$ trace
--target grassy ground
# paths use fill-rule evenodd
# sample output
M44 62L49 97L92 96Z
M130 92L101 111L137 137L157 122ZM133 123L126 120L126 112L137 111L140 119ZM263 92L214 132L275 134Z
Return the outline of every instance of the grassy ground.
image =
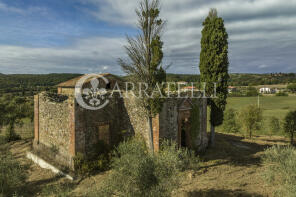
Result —
M264 97L260 97L260 106L263 110L263 113L264 117L269 117L274 116L279 118L282 119L285 117L286 113L290 111L291 110L296 110L296 96L281 97L275 96L262 96ZM228 102L227 107L228 108L233 108L237 110L239 110L246 106L252 104L256 104L257 106L258 101L258 97L229 97L227 101Z
M264 170L261 159L264 150L268 147L275 144L287 144L289 140L283 137L273 136L255 136L253 140L248 140L237 135L218 133L216 147L208 149L204 155L201 155L202 162L201 167L198 171L189 171L183 174L187 178L175 193L174 191L174 196L182 196L186 197L203 196L207 197L216 196L272 196L274 188L265 184L262 178L262 171ZM31 139L33 132L33 123L25 119L23 127L16 127L17 133L21 135L23 140L7 144L8 148L18 162L25 166L28 177L24 185L22 196L85 196L99 185L102 180L106 178L108 172L103 173L80 180L71 182L64 178L57 176L50 171L41 168L25 158L26 151L30 150L31 146ZM260 102L266 121L269 117L274 116L283 119L288 111L296 109L296 96L282 97L266 96L260 98ZM232 97L228 99L228 108L230 107L239 110L250 104L257 104L257 97ZM269 127L265 123L263 130L266 131Z
M282 137L278 137L274 136L270 137L262 136L256 136L251 140L245 139L237 135L231 135L219 133L217 135L216 147L210 149L201 157L203 161L201 170L195 173L192 178L188 183L184 183L177 196L182 196L195 197L199 196L212 197L219 196L223 197L230 196L272 196L273 192L275 188L266 185L262 178L262 173L264 169L262 165L261 158L265 149L270 146L276 144L287 144L288 140Z
M201 196L271 196L273 192L274 188L265 184L260 174L264 168L261 164L261 156L266 148L274 144L285 144L289 141L283 137L271 137L257 136L252 140L248 140L236 135L232 135L217 133L217 143L215 147L208 149L206 153L201 156L201 168L197 171L188 171L183 174L187 178L175 193L174 191L174 196L188 197ZM56 176L50 171L42 169L25 158L26 151L30 150L31 145L31 141L27 140L20 141L8 144L8 148L19 162L26 166L28 177L21 195L26 196L86 196L91 190L95 189L106 176L108 172L103 173L73 182L68 181L64 178Z
M296 96L281 97L277 96L264 96L259 98L260 107L262 108L263 112L263 123L262 127L260 131L255 132L256 134L260 134L269 135L269 120L271 116L277 117L282 122L284 118L288 112L292 110L296 110ZM232 108L236 110L238 112L242 109L248 105L253 104L257 105L258 103L258 97L229 97L227 100L227 108ZM279 132L274 135L284 135L284 131L279 131ZM218 131L222 131L222 127L218 127L217 129Z

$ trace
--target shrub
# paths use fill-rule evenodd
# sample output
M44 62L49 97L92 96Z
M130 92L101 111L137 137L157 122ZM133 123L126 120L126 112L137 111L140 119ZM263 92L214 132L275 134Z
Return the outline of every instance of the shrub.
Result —
M133 138L120 144L117 148L112 159L112 171L108 178L101 187L92 194L94 196L111 196L113 195L118 196L145 197L160 196L158 197L166 196L170 196L173 190L179 185L181 179L180 172L193 166L196 161L195 157L186 149L178 149L175 143L165 141L158 153L153 154L149 152L143 140Z
M237 92L232 92L227 95L230 97L242 97L247 96L240 91L235 91Z
M23 184L26 179L26 174L23 167L14 159L10 152L7 151L5 146L2 146L0 152L0 195L7 196L11 196L21 189L20 188Z
M57 145L53 144L51 144L50 149L53 154L56 155L59 153L59 147Z
M165 140L161 143L160 150L155 156L162 162L165 162L163 166L176 165L176 167L173 167L178 171L184 171L190 169L195 169L195 170L199 168L199 158L195 156L195 155L194 151L189 150L186 148L179 148L176 142Z
M91 174L95 172L101 172L106 170L109 169L110 157L110 149L107 144L106 144L101 141L95 145L94 151L90 153L87 155L81 154L83 153L77 153L77 154L74 158L74 166L76 173L82 176L86 176Z
M289 84L287 87L288 90L294 93L296 93L296 83L292 84Z
M46 186L42 187L41 196L47 196L64 197L73 196L71 195L71 191L73 190L74 185L71 183L59 183L58 184L54 184L44 185Z
M250 85L247 89L246 96L250 97L253 96L257 96L258 94L258 92L256 88L251 86Z
M276 93L276 96L289 96L287 93L283 92L280 92Z
M14 126L9 125L6 129L5 134L5 138L7 142L9 142L19 140L21 139L20 135L16 134L14 127Z
M240 127L238 122L237 115L236 111L234 109L230 108L225 111L223 125L222 125L224 132L231 133L235 133L239 132Z
M271 185L276 185L277 190L275 191L275 195L278 196L295 197L296 191L296 178L295 174L296 170L296 149L291 146L286 147L282 146L274 146L267 149L263 157L263 162L265 166L265 170L263 173L264 180Z
M242 110L240 114L242 124L245 128L248 135L249 133L249 137L252 138L252 133L254 130L258 130L260 129L262 125L261 125L263 117L262 114L262 110L255 105L250 105L242 109Z
M91 175L92 173L105 171L106 170L109 168L109 160L108 156L104 155L100 155L95 159L90 159L86 156L80 153L78 153L74 158L74 165L75 171L78 175L85 176Z
M16 125L22 126L23 122L23 119L27 117L33 118L33 103L30 103L32 104L26 102L25 98L21 97L14 97L10 95L4 95L6 96L0 98L0 126L7 126L6 133L7 142L8 141L12 141L20 139L20 136L16 134L14 129Z
M279 133L281 129L280 120L276 117L270 117L269 122L270 135L277 133Z
M7 142L5 138L5 137L0 135L0 145L5 144Z
M296 110L294 111L290 111L286 116L284 120L284 131L290 134L290 141L291 145L293 145L293 141L294 135L296 132Z

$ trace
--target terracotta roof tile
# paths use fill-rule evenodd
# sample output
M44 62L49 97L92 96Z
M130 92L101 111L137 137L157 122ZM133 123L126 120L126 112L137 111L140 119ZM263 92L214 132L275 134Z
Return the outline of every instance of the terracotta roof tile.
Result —
M67 81L61 83L55 86L60 87L71 87L69 88L73 87L74 88L77 82L84 76L86 75L82 75L82 76L77 77ZM112 79L117 81L121 81L122 82L123 80L117 76L113 75L109 73L102 73L104 74L99 74L105 77L109 80L113 80ZM92 80L90 79L86 80L88 81Z

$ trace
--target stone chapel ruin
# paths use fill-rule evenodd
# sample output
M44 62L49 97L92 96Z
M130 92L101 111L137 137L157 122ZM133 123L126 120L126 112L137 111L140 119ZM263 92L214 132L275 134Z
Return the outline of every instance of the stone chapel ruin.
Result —
M74 164L73 159L77 153L81 153L85 155L89 154L94 150L94 146L101 141L110 146L116 145L123 139L121 135L142 135L146 142L148 141L148 125L142 109L136 103L136 98L132 97L126 98L121 98L118 93L112 96L108 105L101 109L97 110L91 110L85 109L79 105L75 97L75 85L81 76L57 85L58 94L51 94L46 91L34 96L34 139L33 148L35 152L45 159L55 162L74 171ZM161 112L152 120L154 148L157 152L162 139L168 139L176 141L179 146L183 146L200 151L206 148L208 143L207 134L207 100L203 98L182 98L172 97L166 99ZM101 74L109 80L108 84L99 83L99 86L107 91L113 90L116 81L119 84L124 83L120 78L110 74Z

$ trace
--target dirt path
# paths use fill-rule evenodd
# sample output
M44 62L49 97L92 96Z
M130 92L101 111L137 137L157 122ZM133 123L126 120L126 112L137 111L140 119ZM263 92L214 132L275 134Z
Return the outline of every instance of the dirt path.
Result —
M271 196L273 188L265 185L261 177L261 173L263 169L260 158L266 148L274 144L285 144L289 141L281 137L256 137L252 140L247 140L235 135L229 135L218 133L216 139L216 144L215 148L208 149L206 153L200 156L202 161L200 170L196 172L188 172L187 179L181 186L179 190L175 192L174 196L202 197L245 196ZM58 177L49 170L42 169L37 165L25 158L26 151L30 150L31 144L29 140L23 140L9 144L9 148L15 158L27 167L28 178L24 190L23 196L56 196L51 194L52 190L65 192L71 196L85 196L85 194L105 177L108 172L91 177L75 183L71 182L64 178Z
M221 197L226 196L253 196L257 197L264 196L272 196L273 187L269 187L263 182L261 174L264 168L261 164L261 156L266 148L275 144L285 144L289 142L282 137L272 137L260 136L256 137L252 140L247 140L235 135L226 135L221 133L217 135L217 142L215 148L211 148L201 157L204 162L202 164L201 170L194 174L192 179L188 183L184 183L182 188L176 196L203 197L203 196L208 197L217 196Z
M25 167L27 175L27 178L25 186L22 193L19 195L26 196L43 196L44 191L46 187L50 184L63 184L69 182L64 178L58 177L53 173L49 170L43 169L41 168L37 165L26 158L26 152L30 150L31 150L31 144L32 146L31 140L23 140L15 142L9 143L9 147L10 151L15 158Z

